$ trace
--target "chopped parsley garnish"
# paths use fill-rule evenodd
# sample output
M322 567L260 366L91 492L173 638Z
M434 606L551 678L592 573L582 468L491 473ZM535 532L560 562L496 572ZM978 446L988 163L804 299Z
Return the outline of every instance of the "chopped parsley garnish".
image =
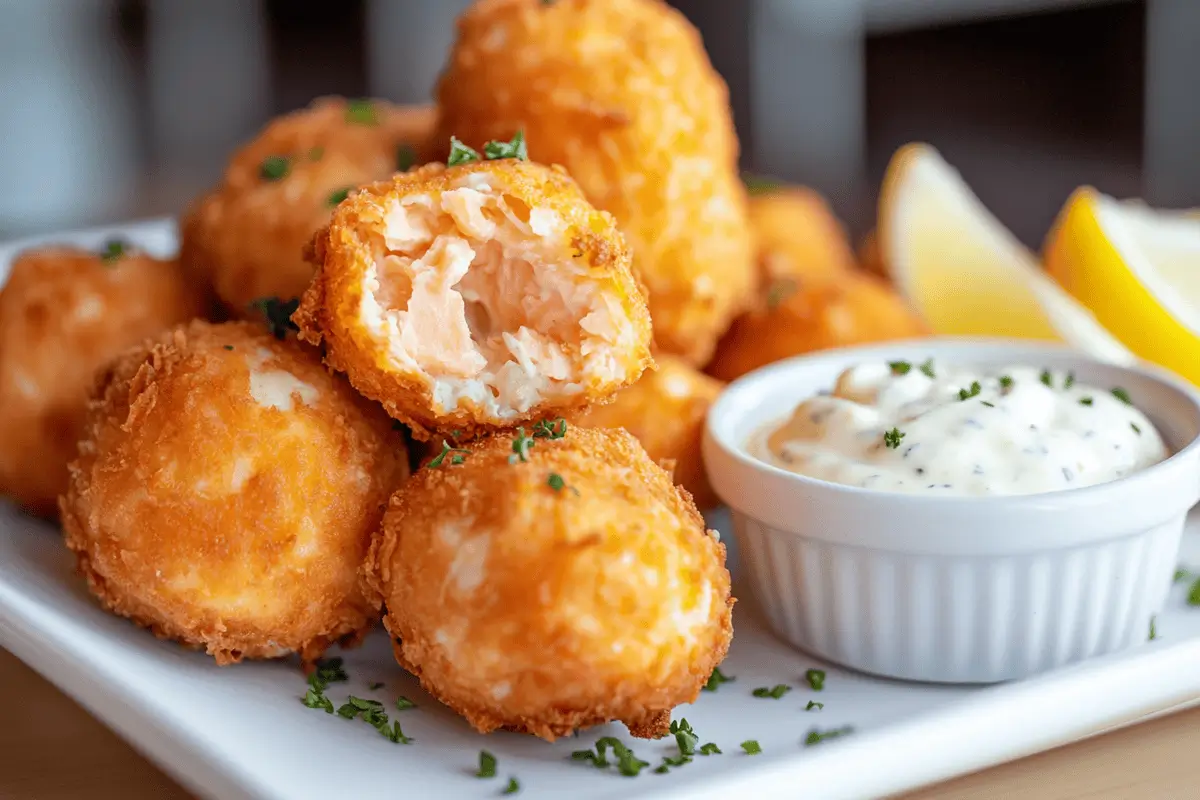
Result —
M343 668L343 658L332 658L325 660L320 660L316 663L314 671L309 676L308 681L310 685L319 692L324 692L330 683L349 681L348 675Z
M567 486L564 479L560 474L552 472L548 475L547 485L556 492L560 491L564 488L568 488L578 497L580 492L575 487Z
M452 465L462 464L465 457L462 454L471 452L467 449L451 447L447 441L443 439L441 452L430 461L428 467L434 469L441 467L447 456L453 454L450 461Z
M301 303L297 297L284 302L277 297L258 298L250 306L262 314L270 330L276 339L282 340L286 338L288 331L295 331L299 329L291 319Z
M693 762L692 756L681 755L677 757L663 757L663 763L653 771L657 774L664 774L669 772L670 768L676 768Z
M1070 389L1074 385L1075 381L1075 376L1073 372L1068 372L1063 384L1063 389Z
M760 744L755 740L746 740L740 744L740 746L746 754L751 755L760 754L762 751Z
M103 263L107 265L111 265L117 262L120 258L126 254L128 247L124 241L117 239L112 239L105 243L100 252L100 256Z
M302 701L306 707L314 709L324 709L328 714L332 714L334 710L332 702L319 690L313 687L310 687Z
M988 401L981 401L982 405L993 408L996 406L994 404Z
M1135 423L1131 421L1130 424L1131 429L1138 435L1140 436L1142 432L1139 426Z
M313 161L319 161L323 157L324 149L322 146L315 146L308 151L308 158Z
M397 171L406 172L415 164L417 159L415 150L409 143L402 143L397 147L396 160Z
M379 116L376 107L370 100L362 99L355 99L347 102L345 117L347 123L373 126L379 124Z
M766 300L768 309L771 310L775 309L789 297L797 291L798 285L794 279L788 278L782 278L773 282L768 291Z
M272 155L265 158L260 165L259 172L262 179L269 181L277 181L286 177L290 171L290 160L287 156Z
M912 368L912 363L905 361L895 361L887 363L893 375L905 375L909 373Z
M1092 397L1088 396L1079 398L1079 404L1086 406L1092 406L1094 401Z
M1177 583L1185 581L1189 579L1190 573L1186 570L1182 568L1178 568L1174 573L1173 582Z
M929 358L919 366L920 371L928 377L932 379L936 378L934 367L934 362L933 358Z
M1114 387L1111 391L1112 395L1118 399L1118 400L1127 405L1132 405L1132 401L1129 394L1124 388L1118 387Z
M611 765L606 756L607 752L610 748L616 757L618 770L625 776L637 776L643 768L648 767L649 763L638 759L635 754L620 741L614 737L603 737L596 742L595 751L587 750L574 751L571 755L571 760L590 762L595 768L605 768Z
M724 675L718 667L714 669L710 677L702 688L705 691L715 692L721 684L735 681L737 677Z
M225 345L224 348L225 350L232 351L235 349L233 345Z
M496 776L497 759L494 755L485 750L481 750L479 754L479 768L476 774L477 778L492 778Z
M416 704L404 696L399 696L396 700L394 704L397 710L401 711L413 709L417 707Z
M999 384L1003 392L1006 393L1014 386L1014 380L1011 376L1005 375L999 378Z
M350 695L346 703L337 709L337 714L348 720L354 719L364 712L374 712L382 710L382 703L378 701L360 698Z
M331 207L335 207L345 200L348 196L352 187L347 187L342 189L332 192L327 199L327 204Z
M703 745L697 751L702 755L722 754L722 752L716 744L711 742Z
M1149 627L1149 631L1148 640L1153 641L1158 638L1156 628L1156 617L1152 616L1150 620Z
M480 154L472 148L466 145L452 135L451 140L450 151L446 163L448 167L456 166L470 163L481 160Z
M980 394L982 388L979 381L973 381L971 384L969 389L959 389L959 400L964 401Z
M373 682L368 685L368 690L375 691L379 689L384 687L385 684L382 682Z
M541 420L533 426L533 436L536 438L561 439L565 437L568 427L567 421L563 417L559 417L552 420Z
M767 194L772 193L781 189L783 184L776 179L764 176L760 176L748 173L742 173L742 179L748 193L752 196Z
M414 740L404 734L398 721L395 721L391 729L387 729L386 724L377 727L381 734L391 742L399 744L411 744ZM386 714L385 716L385 724L386 722Z
M1200 606L1200 578L1197 578L1193 583L1189 590L1187 597L1187 603L1191 606Z
M759 698L766 698L779 699L791 690L791 687L783 684L778 684L771 688L765 687L760 687L753 690L752 695Z
M504 795L510 795L519 793L520 789L520 785L518 781L515 777L510 777L505 789L500 793Z
M678 721L673 721L670 723L669 732L675 736L677 745L682 756L691 756L695 754L696 748L699 741L698 737L687 720L684 718Z
M826 674L824 670L814 669L807 669L804 677L814 691L823 691Z
M805 708L805 711L823 710L824 704L819 702L813 701L809 701Z
M1040 381L1048 387L1053 388L1052 379L1052 374L1049 369L1044 369L1040 374Z
M509 142L493 141L487 142L484 147L484 153L489 160L504 159L510 158L524 161L528 160L527 147L523 131L518 131Z
M510 464L514 464L519 461L523 463L528 462L529 449L535 444L534 438L525 434L525 427L518 427L512 442L512 448L513 454L509 456L508 460Z
M900 445L902 439L904 438L905 434L894 427L894 428L884 434L883 439L885 446L891 449L897 449Z
M843 726L845 727L823 731L815 728L810 731L804 740L805 746L812 746L829 739L836 738L847 735L853 732L852 726Z

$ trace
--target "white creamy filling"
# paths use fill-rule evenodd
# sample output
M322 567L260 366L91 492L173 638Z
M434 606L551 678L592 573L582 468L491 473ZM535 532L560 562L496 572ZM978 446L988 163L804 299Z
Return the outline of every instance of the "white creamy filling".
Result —
M842 372L833 391L801 402L790 419L755 444L764 460L787 470L836 483L884 491L958 495L1021 495L1076 488L1107 482L1155 464L1170 455L1158 431L1121 387L1098 387L1079 383L1068 373L1018 365L995 370L951 368L932 363L865 363Z

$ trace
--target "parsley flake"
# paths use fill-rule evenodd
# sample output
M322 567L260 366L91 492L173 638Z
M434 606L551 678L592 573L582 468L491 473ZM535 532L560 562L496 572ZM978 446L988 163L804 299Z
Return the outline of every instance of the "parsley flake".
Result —
M560 474L551 472L548 477L547 485L556 492L560 491L564 488L568 488L578 496L580 492L574 487L567 486L564 479Z
M1197 578L1193 583L1189 590L1187 597L1187 603L1191 606L1200 606L1200 578Z
M1088 396L1079 398L1079 404L1086 406L1092 406L1094 401L1092 397Z
M703 745L697 750L701 755L722 754L722 752L716 744L711 742Z
M782 188L783 184L774 178L746 173L742 173L742 179L747 191L751 196L755 196L773 193Z
M1048 369L1044 369L1040 375L1040 381L1048 387L1053 388L1052 379L1052 373Z
M746 740L741 743L740 746L746 754L751 755L761 754L762 750L760 744L755 740Z
M824 731L814 728L809 732L804 741L805 746L812 746L827 740L847 735L853 732L852 726L843 726L845 727Z
M1112 395L1124 404L1127 405L1132 405L1132 401L1129 394L1124 388L1118 387L1114 387L1111 391Z
M324 692L329 683L348 681L348 676L343 667L343 658L332 658L325 660L320 660L316 663L314 671L310 675L308 679L309 684L319 692Z
M1153 641L1158 638L1156 628L1156 617L1152 616L1150 620L1149 627L1149 631L1148 640Z
M710 677L702 688L705 691L715 692L721 684L735 681L737 677L724 675L718 667L714 669Z
M489 141L484 146L484 153L489 160L508 159L514 159L524 161L528 161L527 147L523 131L518 131L509 142Z
M347 187L342 189L332 192L327 199L327 205L331 207L335 207L345 200L347 199L352 187Z
M891 449L897 449L900 445L901 441L906 435L895 427L884 434L883 439L885 446Z
M512 448L513 454L509 456L509 463L514 464L518 462L527 463L530 448L535 444L534 438L526 435L525 427L518 427L516 434L512 442Z
M308 708L325 710L327 714L332 714L334 710L332 702L320 690L310 687L302 700L303 704Z
M912 370L912 363L905 361L895 361L887 363L893 375L906 375Z
M782 278L773 282L768 291L766 299L768 309L771 310L775 309L797 291L798 285L796 280L789 278Z
M510 777L505 789L500 793L504 795L512 795L520 792L520 785L518 781L515 777Z
M413 146L407 143L402 143L397 147L396 160L396 164L398 172L406 172L416 163L417 157Z
M921 372L931 379L937 378L934 369L934 358L930 358L921 364L919 368Z
M457 166L470 163L481 160L480 154L472 148L466 145L452 135L451 140L450 151L446 163L448 167Z
M571 760L589 762L596 768L605 768L611 765L607 758L607 752L610 748L617 759L617 766L621 774L628 776L637 776L643 768L648 767L649 763L638 759L635 754L620 741L614 737L603 737L596 742L595 751L587 750L574 751L571 755Z
M1188 580L1190 573L1186 570L1182 568L1178 568L1174 573L1173 582L1178 583Z
M680 720L671 722L669 728L669 732L675 736L677 745L680 751L681 755L688 756L694 755L699 741L698 737L686 719L686 717Z
M805 708L805 711L811 711L815 710L819 711L824 709L824 704L819 702L813 701L809 701Z
M355 99L347 102L344 119L347 123L372 126L378 125L380 120L377 109L372 101L365 99Z
M1138 435L1140 436L1142 432L1139 426L1135 423L1131 421L1130 424L1131 429Z
M382 682L373 682L368 685L368 690L375 691L379 689L384 687L385 684Z
M969 389L960 389L958 394L960 402L968 399L979 395L981 391L981 385L979 381L973 381L971 384Z
M982 405L993 408L996 406L994 404L988 401L981 401Z
M282 340L286 338L288 331L297 331L298 328L291 318L297 310L300 302L297 297L285 302L277 297L267 297L258 299L251 303L251 307L262 314L270 330L277 340Z
M823 691L826 674L824 670L814 669L807 669L804 677L814 691Z
M103 263L110 266L118 261L121 257L125 255L128 249L128 245L123 241L119 239L112 239L105 243L100 252L100 256Z
M278 181L283 179L289 174L291 165L289 157L276 155L266 156L260 165L259 172L261 178L268 181Z
M663 763L653 771L657 774L665 774L669 772L670 768L676 768L691 763L694 759L690 756L682 755L677 757L663 757Z
M494 755L485 750L481 750L479 754L479 768L475 776L478 778L492 778L496 776L497 759Z
M1011 390L1014 384L1014 380L1011 376L1005 375L999 378L999 384L1003 393L1007 394L1007 392Z
M778 684L771 688L763 687L756 688L752 692L752 696L760 698L766 698L779 699L791 690L791 687L783 684Z
M224 349L228 351L232 351L235 349L233 345L226 345L225 344Z
M1075 376L1073 372L1068 372L1063 384L1063 389L1070 389L1074 385L1075 381Z
M565 437L568 428L568 424L564 418L560 417L551 420L541 420L533 426L533 437L538 438L561 439Z
M397 710L401 711L413 709L417 707L416 704L404 696L399 696L396 700L394 704Z
M393 723L392 729L386 728L386 725L379 727L381 734L394 743L407 745L412 743L415 740L405 735L402 730L398 721Z
M471 452L468 449L451 447L447 441L443 439L441 452L430 461L428 465L432 470L441 467L447 455L454 454L450 461L451 465L461 464L466 458L460 454Z

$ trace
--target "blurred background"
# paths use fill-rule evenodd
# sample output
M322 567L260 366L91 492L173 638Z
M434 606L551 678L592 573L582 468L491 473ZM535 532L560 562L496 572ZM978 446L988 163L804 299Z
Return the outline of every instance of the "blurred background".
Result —
M714 63L729 83L745 169L811 185L826 194L855 235L870 227L880 178L891 152L909 140L925 140L937 146L987 204L1026 243L1037 247L1069 191L1084 183L1118 196L1140 196L1162 207L1200 204L1200 0L673 0L701 30ZM0 0L0 231L0 237L176 212L217 178L229 153L273 115L296 108L321 94L370 95L408 103L428 102L464 0Z

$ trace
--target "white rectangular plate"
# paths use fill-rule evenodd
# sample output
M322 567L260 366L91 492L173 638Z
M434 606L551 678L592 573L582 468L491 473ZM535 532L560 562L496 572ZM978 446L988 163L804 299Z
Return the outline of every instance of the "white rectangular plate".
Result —
M796 652L771 635L739 577L726 514L710 519L725 535L735 580L735 641L722 670L737 679L674 713L689 720L704 742L716 742L722 750L662 776L645 769L636 779L569 760L570 751L591 746L600 736L618 736L652 766L677 753L673 739L650 742L631 739L620 724L593 729L553 744L509 732L482 736L426 695L393 663L385 636L376 632L361 649L343 653L350 682L333 684L328 695L339 705L348 693L381 700L389 710L399 694L417 702L417 709L392 713L415 743L394 745L367 726L302 706L305 682L295 661L248 663L219 669L209 658L166 643L99 609L78 577L57 531L0 503L0 643L63 689L199 795L216 798L325 798L382 792L413 797L489 797L499 795L511 775L519 779L524 797L621 798L685 798L774 797L868 798L891 794L1073 741L1200 701L1200 609L1188 609L1180 585L1157 622L1158 640L1122 654L1088 662L1023 682L987 688L914 685L849 673ZM109 236L121 235L164 255L174 250L174 225L161 221L54 237L57 241L97 247ZM1184 545L1186 561L1200 564L1200 514L1193 514ZM474 777L481 748L499 758L498 778L485 781ZM854 734L805 748L806 733L850 725ZM779 700L754 698L751 689L783 683L794 688ZM824 691L813 692L802 677L810 666L827 671ZM0 277L14 253L24 242L0 248ZM749 738L760 742L763 754L748 757L738 745ZM809 699L824 703L824 710L804 711Z

